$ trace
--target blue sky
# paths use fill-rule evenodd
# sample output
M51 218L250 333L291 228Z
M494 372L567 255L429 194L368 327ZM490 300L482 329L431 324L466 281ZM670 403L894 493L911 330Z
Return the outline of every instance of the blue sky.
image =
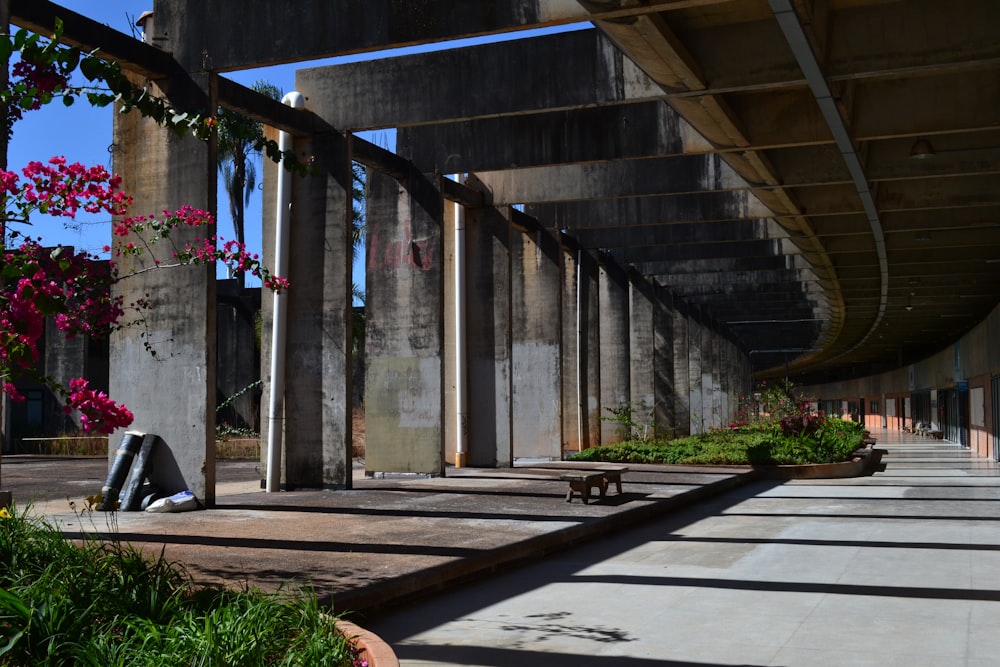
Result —
M59 155L86 165L101 164L111 167L109 148L112 142L113 109L96 109L80 102L69 108L57 102L41 110L29 113L16 126L8 154L8 169L18 171L31 160L44 161L53 156ZM46 243L68 245L102 256L102 247L110 242L110 219L106 217L80 216L73 227L64 230L55 219L42 217L33 228L25 231L30 235L42 237ZM132 26L135 18L153 6L151 0L58 0L58 4L98 21L127 34L139 34ZM259 80L267 80L287 92L293 90L295 69L369 59L372 55L360 54L341 58L230 73L225 76L248 86ZM252 252L259 252L261 247L261 197L259 193L252 198L246 212L247 245ZM229 240L235 236L229 215L224 187L220 184L218 235ZM468 43L482 43L483 38L453 43L381 53L379 57L459 46ZM368 134L369 139L386 148L394 149L394 134L390 129ZM354 270L356 282L363 286L363 255ZM494 39L510 39L524 36L527 32L500 36ZM577 29L585 26L566 26L559 30Z

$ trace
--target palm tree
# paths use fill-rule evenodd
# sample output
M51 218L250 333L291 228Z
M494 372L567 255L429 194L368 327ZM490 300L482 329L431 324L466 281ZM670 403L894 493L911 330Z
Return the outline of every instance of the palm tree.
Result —
M218 168L223 177L234 227L235 239L239 244L245 244L245 234L244 213L257 184L256 162L261 153L257 139L262 136L263 128L259 122L228 110L219 109L218 153ZM250 87L257 92L276 100L281 98L282 92L278 87L268 81L257 81ZM242 273L236 275L240 287L244 287L244 277Z

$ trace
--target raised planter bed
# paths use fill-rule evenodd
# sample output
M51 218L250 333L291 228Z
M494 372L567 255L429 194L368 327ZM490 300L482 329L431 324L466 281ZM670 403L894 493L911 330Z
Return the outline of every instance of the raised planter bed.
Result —
M871 474L880 462L885 450L869 446L856 452L850 461L822 464L792 465L763 465L754 467L760 476L767 479L789 480L794 479L831 479L855 477Z

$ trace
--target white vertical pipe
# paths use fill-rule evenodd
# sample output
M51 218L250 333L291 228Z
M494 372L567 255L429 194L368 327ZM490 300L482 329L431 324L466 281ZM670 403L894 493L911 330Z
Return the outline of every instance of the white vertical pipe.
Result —
M576 323L577 362L576 368L578 411L578 447L582 452L584 448L584 424L586 404L586 389L584 385L584 359L583 355L584 343L583 292L583 248L577 248L577 285L576 298L577 302Z
M270 375L270 393L268 426L267 473L265 492L280 491L283 424L283 402L285 387L285 357L286 343L287 293L275 292L273 296L273 310ZM291 201L291 172L281 163L278 168L276 217L274 275L288 278L288 266L289 224ZM293 108L303 108L304 97L298 92L290 92L283 97L281 102ZM293 146L293 138L288 132L280 131L278 144L281 151L291 151Z
M465 467L467 455L467 435L468 431L467 418L466 369L466 344L467 318L465 304L466 260L465 241L465 210L462 204L454 202L454 220L455 258L454 263L455 321L456 432L456 467ZM455 174L450 177L456 182L460 182L460 175Z

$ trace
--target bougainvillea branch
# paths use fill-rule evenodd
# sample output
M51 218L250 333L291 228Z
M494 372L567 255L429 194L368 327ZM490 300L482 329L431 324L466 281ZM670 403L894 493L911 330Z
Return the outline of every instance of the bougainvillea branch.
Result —
M44 384L63 401L65 412L78 414L82 430L108 434L133 422L132 413L81 378L68 379L68 387L38 371L39 347L48 319L68 338L81 334L100 338L123 326L125 310L121 296L112 296L111 285L130 276L120 274L118 264L60 246L47 248L42 240L22 233L17 225L37 225L37 215L72 220L81 211L114 215L113 246L104 247L116 257L132 256L152 259L150 268L220 262L238 272L248 272L259 277L266 289L287 290L287 280L271 274L256 255L250 255L242 245L210 235L178 244L171 233L177 228L214 228L210 213L187 206L155 215L127 216L133 199L121 190L121 178L100 166L89 167L57 157L45 162L31 162L19 172L0 171L0 194L4 199L3 217L0 221L0 238L3 242L0 294L0 383L4 392L14 400L23 400L12 379L26 376ZM0 58L7 64L17 54L6 88L0 89L1 120L8 138L23 114L60 98L69 107L81 96L94 106L119 105L120 112L134 110L179 133L191 133L202 139L210 138L218 119L196 113L178 111L146 89L133 84L115 63L58 43L63 27L57 22L55 33L49 40L21 29L13 35L0 35ZM296 163L260 137L261 145L270 157L295 169ZM72 85L72 75L78 69L90 83L89 87ZM139 309L150 307L146 298L128 306Z
M100 260L86 253L74 253L63 247L45 248L39 239L24 237L18 248L4 252L2 273L4 288L0 293L0 359L5 391L14 400L22 398L9 380L12 370L41 379L66 400L66 408L79 411L82 429L108 433L131 422L131 413L105 396L88 388L85 379L72 379L67 389L50 378L38 378L35 366L39 359L39 341L44 334L45 318L52 317L56 327L69 337L80 333L101 338L120 326L124 311L121 297L111 297L110 285L129 276L121 276L115 263ZM13 172L0 171L0 180L6 196L8 221L28 222L33 214L73 218L78 211L105 212L118 216L125 214L133 199L121 191L121 179L100 167L86 167L55 156L46 164L32 162L22 170L23 177ZM289 288L287 280L271 274L256 254L249 254L241 244L211 236L175 246L171 231L180 228L211 228L215 222L209 212L186 206L174 211L164 211L159 215L123 217L113 226L114 256L148 256L156 267L162 264L165 253L173 265L221 263L238 272L248 272L260 278L265 288L277 291Z

